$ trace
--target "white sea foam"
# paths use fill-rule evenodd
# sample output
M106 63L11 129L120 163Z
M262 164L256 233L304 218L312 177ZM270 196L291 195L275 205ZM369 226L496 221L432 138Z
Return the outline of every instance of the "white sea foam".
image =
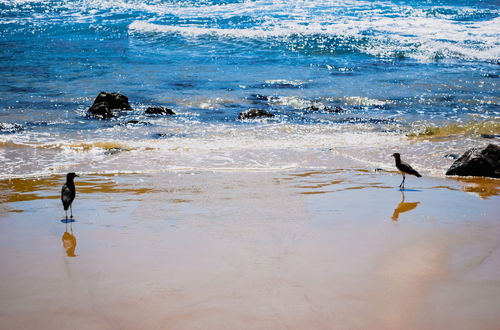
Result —
M312 101L295 96L281 96L274 99L272 99L270 103L274 105L280 105L289 106L296 109L303 109L317 104L313 101Z
M318 1L302 1L298 2L282 1L275 2L261 1L252 1L237 5L233 4L216 6L200 6L195 9L182 7L178 8L164 7L162 13L175 15L184 19L194 18L203 19L203 23L175 25L157 23L155 19L149 20L137 20L129 25L130 33L158 33L177 34L190 38L196 38L209 35L219 37L263 39L264 38L280 38L286 42L290 38L304 38L303 42L308 43L308 38L315 37L316 47L327 50L336 46L329 44L328 38L340 38L359 51L376 56L393 56L399 54L424 60L437 58L459 58L494 61L500 60L500 17L485 21L461 22L444 15L431 15L427 12L387 3L377 3L388 10L370 9L369 5L363 2L343 1L334 5L330 2ZM208 23L206 19L228 18L246 16L253 18L256 23L233 27L223 27ZM354 16L350 15L353 11L353 5L357 8L365 8Z
M187 38L200 38L208 35L223 38L244 38L249 39L277 38L290 45L291 49L315 47L323 51L334 51L339 45L348 46L357 51L376 56L403 56L426 60L438 58L452 58L498 62L500 58L500 10L453 6L428 6L424 9L402 5L398 2L342 0L333 2L328 0L281 0L277 1L263 0L249 0L236 3L216 4L197 1L154 1L124 0L119 1L88 0L84 1L67 1L57 4L57 14L48 9L31 17L20 16L19 23L31 20L60 22L61 14L67 21L95 23L96 18L118 14L129 13L136 17L145 17L129 23L130 34L154 33L182 35ZM48 8L52 5L50 1L17 0L13 1L0 0L6 6L18 5L29 6L33 3L42 4ZM471 17L487 13L490 19L463 21L462 17ZM235 21L228 24L219 22L231 20ZM337 39L337 44L332 43L332 38ZM10 23L13 19L5 18Z
M0 178L15 177L43 173L47 175L71 171L99 173L122 173L126 172L145 173L192 170L203 171L271 171L298 168L338 168L336 154L352 159L370 169L378 167L389 170L393 168L392 152L399 151L424 174L442 176L451 161L442 157L451 151L459 153L481 142L476 139L467 137L443 141L413 141L400 134L364 130L362 124L357 128L352 125L302 125L277 123L240 125L226 124L213 125L201 123L175 129L177 133L191 132L189 136L154 139L128 139L119 138L99 139L91 138L69 141L62 136L50 142L34 143L35 135L30 137L0 136L0 153L2 161L0 165Z
M391 101L375 99L366 97L354 96L348 96L342 98L346 104L350 105L361 106L383 106L389 103Z
M266 80L265 83L273 85L274 84L279 85L283 85L300 86L308 83L306 82L308 81L294 80L279 79L275 79L273 80Z

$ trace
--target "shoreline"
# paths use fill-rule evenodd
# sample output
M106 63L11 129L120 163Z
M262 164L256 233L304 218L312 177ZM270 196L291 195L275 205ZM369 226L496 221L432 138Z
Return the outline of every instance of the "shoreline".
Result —
M147 175L159 172L202 171L286 171L307 168L339 169L357 168L393 170L394 166L390 151L396 151L424 176L443 177L455 158L471 148L486 146L496 140L465 135L436 139L432 137L410 137L394 131L372 131L361 126L345 128L335 125L303 125L280 123L256 123L237 125L220 125L188 124L180 126L165 120L166 127L147 126L135 128L112 127L102 132L113 136L86 136L75 139L71 135L63 136L47 141L44 134L31 136L29 132L21 135L0 135L0 150L3 161L0 167L0 178L44 176L74 172L91 174L108 173L134 173ZM159 136L163 129L165 137L147 138L130 137L144 129Z
M452 327L456 329L495 329L500 323L499 311L500 227L498 223L500 184L497 180L462 182L451 179L425 178L407 180L404 198L398 188L400 175L352 169L336 170L306 169L281 172L218 172L168 173L161 175L91 175L76 179L77 197L74 204L75 223L62 223L63 212L58 196L63 177L55 176L39 180L13 180L10 189L3 189L0 212L0 257L2 261L0 319L6 328L29 329L47 329L71 326L76 329L119 328L219 329L223 326L240 329L331 328L415 329Z

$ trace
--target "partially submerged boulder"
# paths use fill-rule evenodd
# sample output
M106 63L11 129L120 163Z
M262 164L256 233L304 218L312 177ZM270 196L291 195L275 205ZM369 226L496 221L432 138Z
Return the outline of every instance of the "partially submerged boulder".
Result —
M92 106L88 110L89 115L95 117L99 118L104 119L110 118L115 116L115 111L128 111L132 109L128 101L128 97L122 94L116 93L101 92L96 98Z
M94 101L94 103L88 110L88 114L89 116L98 118L103 119L107 119L113 117L114 117L113 111L109 108L108 104L105 102L95 103Z
M467 151L458 159L451 166L446 173L446 175L471 176L479 176L500 178L500 148L498 145L490 144L484 148L472 148Z
M241 120L249 119L264 118L268 118L273 117L275 116L271 113L264 110L258 109L253 108L253 109L246 110L240 113L238 119Z
M156 107L148 107L145 112L145 114L156 115L175 115L176 113L172 110L168 108L160 106Z

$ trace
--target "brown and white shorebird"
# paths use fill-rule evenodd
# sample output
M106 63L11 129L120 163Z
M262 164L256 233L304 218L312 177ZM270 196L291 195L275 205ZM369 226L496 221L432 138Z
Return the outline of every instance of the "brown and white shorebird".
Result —
M74 182L74 178L79 176L72 172L71 172L67 174L66 183L62 186L61 197L64 209L66 212L66 219L68 218L67 216L67 212L68 208L70 208L71 214L71 218L73 218L72 213L72 208L71 206L74 199L76 195L76 191Z
M395 153L392 155L395 159L395 163L398 170L402 172L403 179L400 185L399 184L400 189L404 189L405 176L405 172L407 174L414 175L417 177L421 177L421 175L407 163L401 161L401 158L399 153Z

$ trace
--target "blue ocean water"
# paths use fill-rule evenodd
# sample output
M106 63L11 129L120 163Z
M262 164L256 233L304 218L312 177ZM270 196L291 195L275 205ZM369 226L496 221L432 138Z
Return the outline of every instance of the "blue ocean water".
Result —
M384 162L386 150L401 144L406 135L425 130L428 126L465 125L471 121L495 134L499 134L500 10L498 1L397 1L248 0L216 1L105 1L101 0L61 1L1 0L0 5L0 143L1 172L7 176L60 172L76 167L82 171L116 171L131 161L108 150L147 151L151 149L162 155L155 164L139 163L129 169L162 168L177 161L176 168L221 167L237 168L253 162L256 168L326 165L305 162L301 157L286 164L285 148L307 153L313 148L337 150L350 143L356 146L361 141L373 141L362 154L373 164ZM95 120L86 117L86 111L100 91L120 92L128 96L135 111L111 120ZM249 108L269 110L276 115L273 119L253 122L237 121L238 113ZM148 117L143 114L144 108L163 104L179 114L168 118ZM406 149L434 154L445 150L437 141ZM477 142L478 135L452 139L456 145L464 147ZM337 114L320 110L338 106L345 110ZM437 162L422 165L432 171ZM126 125L131 120L139 120L139 125Z

